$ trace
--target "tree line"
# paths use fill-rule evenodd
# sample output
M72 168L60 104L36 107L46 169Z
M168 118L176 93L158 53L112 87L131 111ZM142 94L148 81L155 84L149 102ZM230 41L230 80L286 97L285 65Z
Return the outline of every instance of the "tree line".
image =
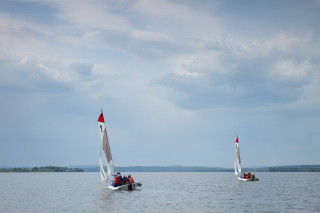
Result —
M269 172L320 172L320 168L297 168L299 167L295 168L281 167L270 167L269 170Z
M41 167L25 168L0 168L0 172L84 172L84 169L80 168L70 168L66 167L50 166L43 166L45 167Z

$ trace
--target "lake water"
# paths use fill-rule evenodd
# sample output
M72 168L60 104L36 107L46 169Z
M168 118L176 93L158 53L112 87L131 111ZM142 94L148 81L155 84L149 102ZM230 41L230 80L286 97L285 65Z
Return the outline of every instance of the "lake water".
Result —
M241 182L237 180L233 173L131 173L136 181L141 181L143 184L140 190L128 191L111 191L106 189L106 185L101 182L99 173L0 173L0 212L8 213L55 212L70 212L78 213L82 212L103 213L125 213L129 212L150 213L183 212L183 213L208 212L302 212L320 212L320 173L257 173L257 177L261 180L256 182Z

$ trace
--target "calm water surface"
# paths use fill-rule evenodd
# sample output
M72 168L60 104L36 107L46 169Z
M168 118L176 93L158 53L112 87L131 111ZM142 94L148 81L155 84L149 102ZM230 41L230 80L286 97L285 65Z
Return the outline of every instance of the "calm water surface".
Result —
M0 173L0 212L8 213L51 212L101 212L112 213L143 212L147 213L184 212L258 212L320 212L320 173L256 173L260 181L256 182L239 182L233 173L132 173L133 177L143 183L140 190L130 191L108 191L105 185L101 182L99 173Z

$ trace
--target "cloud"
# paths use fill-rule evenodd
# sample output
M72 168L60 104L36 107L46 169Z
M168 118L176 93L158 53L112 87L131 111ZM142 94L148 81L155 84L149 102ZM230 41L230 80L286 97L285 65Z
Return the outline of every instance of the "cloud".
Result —
M168 98L182 108L196 109L222 107L257 107L270 104L283 103L292 103L302 98L305 91L305 86L311 83L313 77L317 75L317 65L311 63L308 57L295 52L297 50L308 51L310 39L308 35L306 39L281 35L266 41L256 42L252 45L232 43L223 41L219 42L215 41L207 41L208 45L202 45L200 54L195 54L184 57L178 62L179 66L176 68L175 73L169 74L158 82L163 85L181 93L181 98L177 100ZM282 40L288 41L285 45L281 46L275 45Z
M199 13L200 6L197 11L193 9L192 5L184 4L171 1L166 1L156 0L152 1L144 0L135 1L135 2L132 6L132 11L137 12L138 14L148 18L148 21L144 21L146 29L152 30L156 30L161 32L165 32L177 38L188 38L207 37L211 37L218 34L221 26L217 18L212 15L207 13L204 9Z
M39 0L28 0L28 2L32 2L40 4L48 5L52 8L55 8L55 16L60 19L64 23L68 23L75 26L85 30L90 29L98 29L120 31L125 31L130 29L130 25L128 25L127 21L120 15L113 10L116 9L110 6L115 5L112 1L105 3L107 2L96 1L98 0L90 1L80 0L75 4L74 2L54 0L47 1ZM85 15L90 14L92 15Z
M56 9L54 16L59 17L61 21L60 28L55 27L57 31L65 30L66 33L57 36L56 40L64 41L69 44L91 47L92 48L109 48L123 52L147 60L167 60L173 57L177 57L187 51L192 51L192 48L190 39L205 35L209 37L219 34L218 26L218 22L211 14L195 12L190 6L168 1L135 1L131 2L125 1L103 3L99 1L90 2L84 1L80 1L75 4L70 2L56 1L40 1L33 1L50 5ZM84 13L95 14L90 16L83 16ZM140 20L139 24L131 20ZM162 29L163 26L168 26L168 29ZM170 21L170 25L164 24Z
M272 103L286 103L298 100L304 92L304 88L310 81L310 76L315 75L314 69L313 56L309 58L299 55L297 51L307 52L312 39L312 33L308 32L304 37L291 36L283 33L278 34L267 40L255 40L244 43L242 40L216 39L216 29L221 29L218 19L207 11L201 13L192 9L191 5L175 3L168 1L153 1L151 6L150 1L122 2L115 4L91 3L81 0L77 5L61 1L33 1L53 6L57 9L51 16L59 17L62 21L56 25L44 27L27 21L21 21L10 16L4 16L2 24L6 31L2 35L4 41L15 40L13 45L9 42L4 42L6 49L13 49L10 56L3 51L4 60L19 61L20 65L32 70L28 75L33 81L49 81L67 85L70 88L79 89L79 84L86 85L80 90L89 93L94 90L87 89L102 82L94 80L98 74L107 81L116 77L125 78L129 71L110 76L110 65L105 71L99 72L94 71L99 67L103 67L103 63L96 63L74 58L66 58L54 56L56 52L64 49L64 43L69 47L76 47L82 50L86 48L98 48L111 52L116 50L128 56L138 57L138 60L152 61L158 63L167 63L168 69L162 75L156 74L148 80L152 82L156 81L168 90L170 94L161 94L168 100L184 108L196 109L226 106L260 106ZM57 44L57 49L51 48L51 52L43 54L42 49L47 49L48 40L56 36L53 42ZM129 19L141 17L145 18L139 26ZM69 29L61 33L52 33L50 29ZM170 18L170 29L161 29ZM83 10L93 15L84 20ZM117 68L112 67L118 72L128 67ZM185 34L189 37L181 37L176 35ZM201 33L192 33L188 28ZM208 38L203 38L203 34L207 34ZM205 28L214 29L209 32ZM135 73L143 72L135 69ZM202 23L199 29L197 23ZM25 43L26 38L31 41ZM175 25L181 26L178 30ZM6 23L10 23L11 29ZM70 34L72 29L75 33Z
M70 65L71 70L72 70L80 75L85 76L90 76L92 73L93 64L92 63L76 62Z
M277 75L278 73L278 77L282 77L286 79L297 79L298 81L303 79L308 75L308 71L312 68L308 59L298 64L294 61L291 59L286 59L288 60L281 61L275 65L275 70Z

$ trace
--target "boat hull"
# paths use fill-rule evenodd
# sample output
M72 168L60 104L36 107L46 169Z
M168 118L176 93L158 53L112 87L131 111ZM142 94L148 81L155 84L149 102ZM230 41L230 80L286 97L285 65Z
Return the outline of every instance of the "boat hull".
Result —
M118 190L127 190L129 191L137 189L137 187L141 187L142 184L139 182L136 183L128 184L120 186L115 187L110 185L109 187L108 185L108 189L115 190L115 191Z
M251 179L247 179L239 177L238 178L239 181L245 181L243 182L250 181L259 181L259 178Z

